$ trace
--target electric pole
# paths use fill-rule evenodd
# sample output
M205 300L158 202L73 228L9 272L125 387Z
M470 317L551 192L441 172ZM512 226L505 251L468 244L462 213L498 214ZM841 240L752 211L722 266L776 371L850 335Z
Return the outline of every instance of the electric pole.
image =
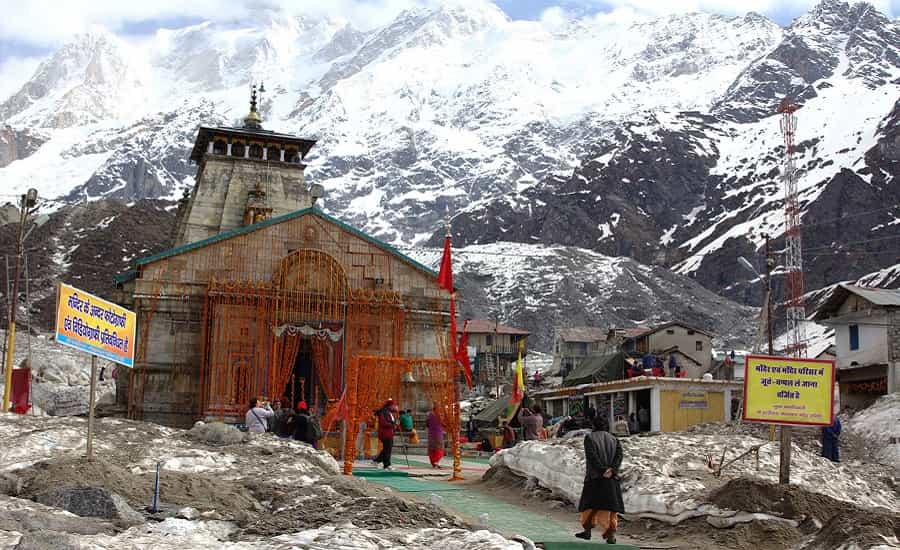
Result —
M12 373L14 357L16 322L17 301L20 273L24 248L25 226L28 217L37 202L37 190L32 188L25 194L21 196L20 205L20 220L16 244L16 256L13 280L9 303L10 303L9 320L7 331L7 338L5 382L3 397L2 412L8 412L10 408L10 400L12 381Z
M785 185L785 245L786 329L786 356L804 357L806 348L805 333L804 280L802 262L801 215L794 157L797 117L795 113L800 107L785 96L777 110L781 116L780 125L785 147L783 174ZM790 473L792 426L782 425L781 430L779 483L785 485L790 483Z
M765 250L765 288L766 326L768 346L768 356L774 356L773 328L773 322L771 276L771 272L774 262L771 256L769 235L765 232L762 236L765 238L764 252Z

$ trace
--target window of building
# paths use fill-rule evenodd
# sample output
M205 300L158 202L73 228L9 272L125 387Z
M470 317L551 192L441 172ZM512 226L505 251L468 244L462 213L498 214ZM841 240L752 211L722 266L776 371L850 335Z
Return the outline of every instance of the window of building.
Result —
M493 335L488 334L485 338L486 345L489 346L493 345Z
M687 333L689 335L694 335L695 333L695 331L693 330L688 330Z
M676 334L675 333L674 329L668 329L667 328L666 333L670 335Z
M859 329L858 325L850 325L849 328L850 350L859 350Z
M703 342L701 341L696 341L695 344L695 350L698 351L703 351Z

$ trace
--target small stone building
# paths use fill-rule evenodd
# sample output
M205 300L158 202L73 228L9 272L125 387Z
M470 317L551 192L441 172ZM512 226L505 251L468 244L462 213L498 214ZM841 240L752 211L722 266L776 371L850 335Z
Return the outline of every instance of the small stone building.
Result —
M585 358L605 351L607 330L597 327L582 326L584 327L570 327L557 330L554 344L554 359L553 368L564 376L574 368Z
M742 383L732 381L651 377L641 376L636 378L607 381L541 391L532 396L551 417L573 414L574 409L583 410L589 406L594 408L599 416L612 420L629 418L631 414L647 419L640 431L680 432L692 426L710 422L731 422L736 411L735 402L742 394Z
M851 284L840 283L812 317L816 322L833 327L835 331L835 348L837 379L840 391L840 402L842 407L866 407L881 395L900 391L900 289L869 288Z
M677 364L686 371L689 378L699 378L711 369L713 360L712 349L712 335L705 331L677 321L672 321L641 331L637 332L624 339L621 349L629 354L640 355L650 353L664 359L674 354Z
M346 366L356 357L425 358L448 359L449 294L438 286L434 272L386 244L321 211L314 205L322 190L305 184L303 159L315 141L262 130L254 100L243 128L200 128L191 157L199 165L195 188L179 211L174 248L137 261L135 269L119 277L120 301L138 313L136 364L130 375L117 378L131 417L182 427L202 418L240 419L251 397L302 399L321 414L339 400L345 387ZM404 406L424 410L431 405L412 379L395 398Z
M523 358L527 356L527 339L530 333L525 330L505 325L495 321L480 319L472 319L458 325L465 328L459 332L468 334L468 346L476 350L475 363L473 367L475 383L490 387L509 382L512 373L510 365L517 360L520 349L520 343Z

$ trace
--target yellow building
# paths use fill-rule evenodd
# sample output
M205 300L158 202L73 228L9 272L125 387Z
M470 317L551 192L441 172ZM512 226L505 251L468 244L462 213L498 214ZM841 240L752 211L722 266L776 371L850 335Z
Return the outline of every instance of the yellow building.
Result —
M594 408L598 415L614 421L618 419L628 420L633 413L641 431L657 431L668 432L681 431L691 426L711 422L730 422L737 411L735 404L742 392L741 382L718 380L689 379L643 376L635 378L553 389L535 393L532 398L539 403L550 417L573 415L590 407Z

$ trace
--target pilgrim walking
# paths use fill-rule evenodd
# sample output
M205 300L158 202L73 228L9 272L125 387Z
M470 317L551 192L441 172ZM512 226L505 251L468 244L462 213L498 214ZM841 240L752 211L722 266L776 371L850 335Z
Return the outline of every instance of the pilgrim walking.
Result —
M624 506L620 480L618 475L623 458L622 446L618 439L608 432L608 421L602 417L596 417L593 422L593 431L584 438L586 465L586 473L578 509L583 530L574 536L587 540L591 540L593 528L602 528L602 536L607 543L614 544L618 521L618 513L624 513Z

